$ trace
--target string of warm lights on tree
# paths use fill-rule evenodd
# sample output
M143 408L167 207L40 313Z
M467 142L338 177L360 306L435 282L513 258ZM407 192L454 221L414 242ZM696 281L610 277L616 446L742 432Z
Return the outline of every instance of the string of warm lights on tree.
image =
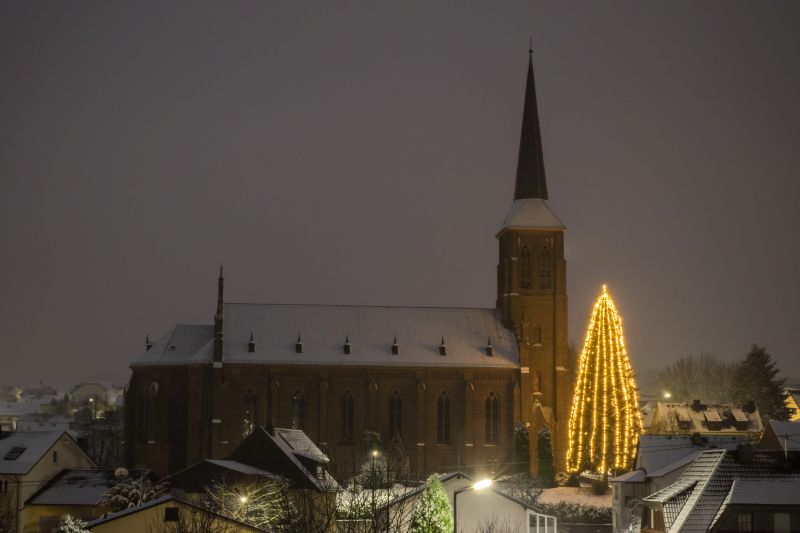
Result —
M611 297L604 284L602 293L595 303L587 331L577 374L568 427L567 469L571 472L592 471L605 474L609 472L626 470L631 467L642 426L638 405L637 389L629 357L626 351L621 318Z

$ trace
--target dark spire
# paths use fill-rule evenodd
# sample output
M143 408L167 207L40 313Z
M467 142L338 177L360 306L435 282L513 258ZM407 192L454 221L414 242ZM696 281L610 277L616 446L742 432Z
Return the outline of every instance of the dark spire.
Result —
M224 305L223 298L224 286L223 269L221 264L218 281L218 288L217 307L214 319L214 334L213 357L213 362L221 364L222 360L223 342Z
M535 198L548 199L546 183L541 136L532 61L532 45L529 51L529 60L525 93L522 124L515 189L514 199Z

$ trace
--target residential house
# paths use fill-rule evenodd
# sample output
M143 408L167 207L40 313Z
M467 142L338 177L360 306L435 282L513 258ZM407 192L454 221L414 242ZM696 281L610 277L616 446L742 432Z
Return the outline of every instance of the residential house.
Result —
M0 436L0 520L4 519L18 524L18 533L38 532L38 524L22 522L22 515L25 502L47 482L65 468L92 468L96 466L68 433L61 431L51 432L23 432L5 433Z
M756 439L760 437L763 427L759 413L754 403L750 401L746 406L738 407L731 404L722 404L710 405L701 403L700 400L695 400L690 404L657 402L649 422L645 427L645 433L656 435L689 435L698 434L702 436L736 436Z
M319 524L333 524L335 520L336 502L336 493L340 490L340 486L328 471L330 460L311 440L302 430L282 428L270 428L258 427L253 430L228 457L222 460L204 459L163 479L177 496L194 501L215 483L225 483L243 487L248 485L274 481L286 482L286 495L292 499L294 507L310 521Z
M213 512L203 507L170 495L168 495L137 507L110 514L90 522L86 526L90 531L100 533L152 533L188 531L212 531L216 533L239 533L262 532L263 530Z
M633 470L627 473L609 480L612 491L612 508L613 526L615 531L627 530L641 510L641 499L666 487L674 482L705 449L734 449L740 444L745 444L750 441L743 437L713 436L708 437L681 435L641 435Z
M784 387L784 391L786 394L786 405L790 410L790 421L800 421L800 386Z
M749 445L741 445L735 450L716 449L703 451L679 477L676 481L665 488L643 498L642 531L681 532L730 531L797 531L800 527L800 508L794 502L800 503L796 493L778 494L796 489L800 480L800 471L786 468L786 464L773 454L757 452Z
M527 504L491 486L479 490L472 488L476 480L460 471L441 476L440 480L454 510L455 528L457 533L466 532L471 533L477 530L488 531L529 531L529 525L539 517L540 523L540 531L544 532L544 521L548 519L548 531L554 532L555 518L538 514ZM415 504L426 487L422 485L392 500L385 508L386 515L382 518L390 527L392 531L409 532Z
M109 512L109 508L101 505L101 501L110 488L125 478L140 480L150 475L148 470L81 469L64 469L45 484L29 498L25 502L22 512L22 524L37 524L37 533L50 533L56 529L62 515L68 514L86 521L98 518Z

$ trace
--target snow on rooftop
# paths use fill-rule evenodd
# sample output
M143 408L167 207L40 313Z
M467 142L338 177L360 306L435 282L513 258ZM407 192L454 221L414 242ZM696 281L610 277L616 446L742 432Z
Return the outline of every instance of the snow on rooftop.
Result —
M516 228L525 229L566 229L563 224L548 206L546 201L538 198L516 199L512 204L503 223L501 230Z
M20 432L4 433L0 441L0 474L26 474L62 436L69 438L64 431L45 431L43 432Z
M227 303L224 310L224 362L236 363L308 364L370 366L434 366L516 368L519 363L518 352L513 332L503 326L499 310L486 308L443 308ZM212 359L213 327L178 325L137 359L131 366L206 363ZM295 353L295 343L299 334L302 340L303 353ZM439 346L443 336L447 346L447 355L439 355ZM399 348L398 355L391 354L391 345L396 335ZM343 348L346 336L350 339L351 354L345 354ZM493 346L493 356L487 356L485 348L490 338ZM254 338L255 350L251 353L248 348L251 332Z

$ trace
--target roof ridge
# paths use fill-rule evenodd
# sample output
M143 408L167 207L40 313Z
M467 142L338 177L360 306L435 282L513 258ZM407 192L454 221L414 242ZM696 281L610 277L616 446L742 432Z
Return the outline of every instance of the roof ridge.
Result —
M232 302L226 301L224 305L249 305L268 306L325 307L341 307L364 308L381 308L404 309L453 309L476 310L486 310L495 311L496 307L481 307L459 306L412 306L390 305L354 304L330 304L308 303L291 303L269 302Z

